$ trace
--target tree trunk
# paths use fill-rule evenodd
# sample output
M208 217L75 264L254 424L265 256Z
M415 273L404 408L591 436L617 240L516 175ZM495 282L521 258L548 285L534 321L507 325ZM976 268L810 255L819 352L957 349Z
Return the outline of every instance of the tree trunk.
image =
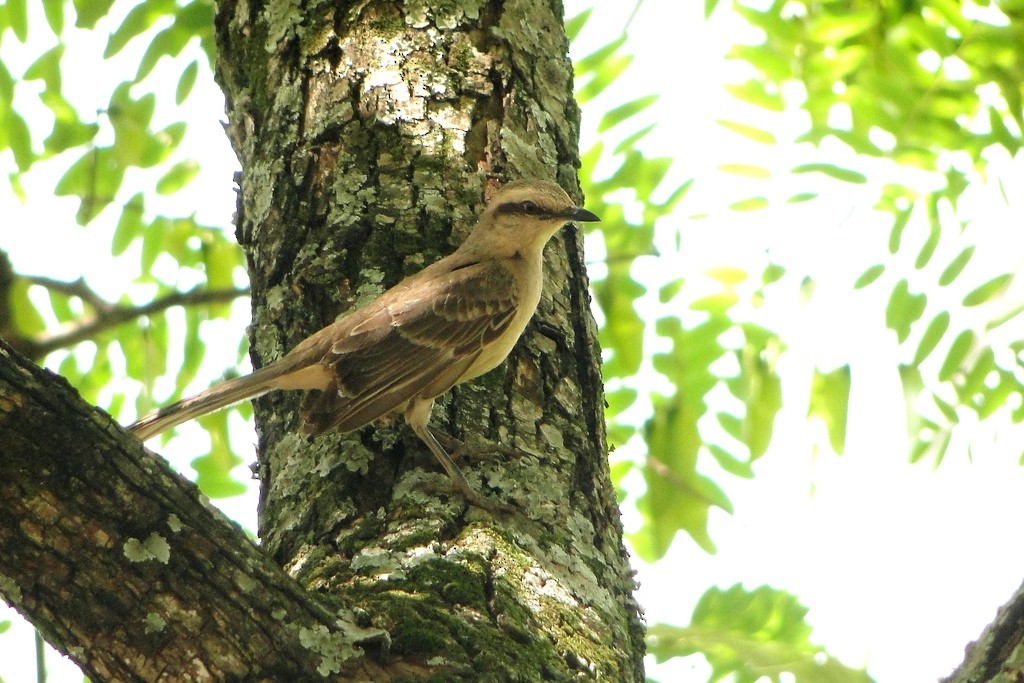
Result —
M573 227L554 239L546 252L547 282L538 314L505 365L438 400L433 423L472 445L501 444L503 453L461 463L477 490L520 511L495 515L466 504L416 439L398 422L308 439L297 435L298 394L279 392L258 400L261 553L237 530L199 504L199 495L100 414L91 412L42 371L29 372L8 352L0 360L0 593L40 627L45 636L98 680L206 679L297 680L336 673L341 680L383 680L434 675L449 680L490 681L597 679L642 681L643 636L607 462L596 328L590 314L580 235ZM306 335L454 248L476 217L488 182L519 177L554 178L572 193L576 186L578 117L559 2L537 0L443 3L444 10L421 3L224 2L218 4L219 79L227 95L232 140L243 166L236 233L248 257L253 295L252 349L255 365L280 356Z
M999 609L995 619L982 633L977 640L967 645L964 662L941 683L974 683L997 682L1016 683L1024 679L1024 586L1020 586L1008 602Z
M474 487L523 511L500 519L465 505L421 443L399 422L308 440L297 436L297 394L272 394L257 402L262 488L259 531L265 548L305 586L347 595L346 605L373 615L370 622L392 633L392 652L487 680L535 680L587 672L622 681L642 679L642 636L607 463L596 330L590 310L579 231L570 228L547 250L548 281L538 316L505 366L437 401L433 423L472 444L499 443L520 453L463 464ZM303 11L249 15L247 3L220 3L217 34L223 59L219 77L227 95L232 138L243 167L237 227L250 264L255 322L251 336L255 364L272 360L352 306L361 304L456 247L480 210L486 182L521 177L554 178L577 196L579 111L572 98L572 75L559 2L516 2L308 4Z

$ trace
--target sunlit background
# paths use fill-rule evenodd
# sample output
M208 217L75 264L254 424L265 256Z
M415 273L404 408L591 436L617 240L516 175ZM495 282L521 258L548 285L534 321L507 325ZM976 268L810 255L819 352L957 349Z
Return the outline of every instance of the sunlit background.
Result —
M890 179L874 175L863 185L838 186L785 172L810 154L808 147L785 142L804 129L798 113L763 114L763 127L776 133L778 145L758 145L715 122L751 118L748 110L721 87L744 77L743 66L724 55L752 29L724 7L705 22L701 4L651 0L634 9L629 3L601 3L571 47L576 60L611 41L628 23L626 52L636 56L625 77L584 108L583 151L602 136L595 130L601 113L617 103L654 93L659 100L642 114L657 126L640 145L651 155L673 157L665 188L696 179L680 210L657 226L658 255L646 256L633 274L650 289L637 305L645 319L665 314L656 292L663 283L684 276L688 287L711 287L706 271L722 265L755 274L772 261L813 276L814 298L793 282L791 302L758 312L786 331L791 346L780 362L780 375L809 378L812 368L851 364L853 377L845 454L832 454L824 425L807 423L807 397L799 392L784 396L770 451L754 465L754 479L731 478L721 484L735 507L732 516L712 508L709 534L718 551L711 555L680 534L664 559L652 565L636 562L640 598L649 623L685 624L707 586L772 586L795 594L808 609L814 640L849 666L864 667L879 683L935 681L961 662L965 645L979 633L1018 586L1024 573L1024 546L1007 541L1005 528L1024 515L1024 477L1010 430L952 451L939 468L907 462L906 412L896 371L900 349L878 318L885 309L884 294L850 287L877 255L892 221L872 209L876 187ZM115 300L131 281L139 259L128 253L110 273L110 233L68 224L76 202L52 196L52 188L65 167L58 163L35 169L24 178L25 201L0 186L0 248L8 252L17 271L70 280L84 276L98 293ZM203 160L199 178L167 200L169 206L193 205L201 221L229 229L235 199L231 178L237 164L222 133L223 100L203 67L193 96L176 108L171 97L159 101L153 127L184 119L190 122L182 154ZM969 230L992 273L1019 270L1023 231L994 182L969 189L974 212ZM67 96L81 108L102 108L122 73L98 71L105 36L115 24L104 19L94 33L79 32L66 48L79 54L82 73L65 81ZM195 390L234 362L248 318L248 305L242 301L229 322L209 322L204 328L207 356ZM0 638L0 677L11 682L35 680L31 628L11 609L0 607L0 619L15 622ZM648 658L648 676L661 682L707 680L709 669L699 656L658 664ZM161 453L188 474L191 460L205 449L203 429L186 425ZM820 192L819 200L798 204L775 203L754 212L729 209L738 198L757 195L784 198L803 191ZM255 487L245 495L214 502L249 529L255 529ZM1024 196L1020 163L996 159L993 175L1009 185L1009 195ZM51 651L47 661L51 681L81 680L77 668ZM240 453L255 440L252 428L235 416L233 438ZM4 42L2 55L14 74L23 69L18 44ZM769 180L722 169L729 165L750 165L774 171ZM618 460L644 457L637 436L612 456ZM641 399L624 418L642 425L651 404ZM596 274L602 270L600 240L591 241L587 258ZM654 372L640 379L642 389L669 392ZM637 510L628 501L623 513L627 530L639 525ZM142 45L118 56L129 73ZM623 484L635 496L643 485L639 476L629 475ZM575 17L590 4L571 0L565 14ZM39 110L40 137L49 129L48 113ZM239 464L235 478L247 482L246 462ZM179 72L167 70L169 92ZM12 159L3 153L0 167L7 171ZM40 31L30 41L53 40ZM848 153L826 147L819 155ZM650 349L662 343L650 332Z

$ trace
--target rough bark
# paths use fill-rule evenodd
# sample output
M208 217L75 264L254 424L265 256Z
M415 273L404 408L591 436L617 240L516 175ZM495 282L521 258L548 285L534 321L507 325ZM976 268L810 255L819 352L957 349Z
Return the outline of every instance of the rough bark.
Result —
M642 679L642 633L607 465L599 359L578 231L571 229L555 239L547 251L548 284L537 318L504 366L438 402L433 423L472 443L500 443L521 453L465 463L469 479L481 492L517 506L523 513L495 518L455 496L429 454L399 422L307 440L297 432L297 395L271 394L257 402L262 486L260 532L265 548L304 585L338 594L394 637L394 651L474 680L535 680L590 675L625 681ZM276 358L305 336L455 247L480 209L486 182L521 177L551 178L576 191L578 121L560 3L547 0L465 2L268 3L257 12L251 3L220 2L217 35L223 59L219 77L227 95L231 137L243 166L237 231L250 265L255 323L252 332L254 364Z
M1024 586L1018 589L1007 603L1000 608L995 619L978 638L967 647L964 662L942 683L1018 683L1024 679Z
M341 661L349 659L345 673L355 678L382 680L414 669L396 660L378 668L372 657L354 656L368 651L379 655L388 638L381 630L357 625L358 618L303 590L233 524L204 502L194 485L169 469L165 461L144 449L106 414L88 405L60 378L33 365L0 341L0 596L34 623L48 641L72 659L96 681L219 680L304 680L342 669Z

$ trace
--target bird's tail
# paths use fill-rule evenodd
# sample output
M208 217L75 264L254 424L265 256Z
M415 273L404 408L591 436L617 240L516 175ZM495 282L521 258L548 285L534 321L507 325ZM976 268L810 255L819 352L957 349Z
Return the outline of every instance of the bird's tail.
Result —
M127 428L141 440L145 441L182 423L247 399L255 398L274 388L273 382L280 377L280 370L272 364L248 375L223 382L199 394L152 412Z

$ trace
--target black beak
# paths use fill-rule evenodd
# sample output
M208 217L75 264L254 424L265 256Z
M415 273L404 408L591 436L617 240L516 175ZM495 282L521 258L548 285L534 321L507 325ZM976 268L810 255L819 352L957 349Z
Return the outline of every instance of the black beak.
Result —
M561 216L568 220L579 222L600 222L600 218L592 212L580 207L574 207L562 213Z

